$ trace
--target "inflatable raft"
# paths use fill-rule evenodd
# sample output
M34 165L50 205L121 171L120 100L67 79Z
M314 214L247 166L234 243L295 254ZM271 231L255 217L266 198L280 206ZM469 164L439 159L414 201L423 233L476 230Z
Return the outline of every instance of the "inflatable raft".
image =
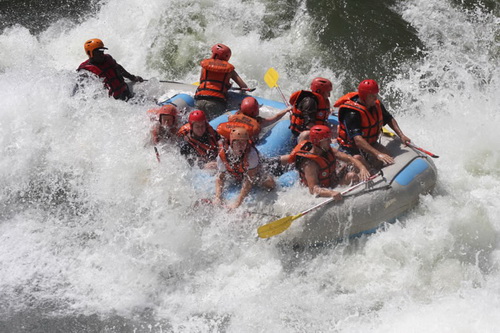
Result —
M384 167L378 176L366 184L357 188L348 194L343 202L331 202L319 208L292 224L290 228L276 237L282 237L296 244L306 245L330 242L345 238L373 232L386 222L392 222L417 205L421 195L428 193L434 188L437 180L437 170L431 158L418 150L403 145L397 136L381 135L381 142L394 158L395 164ZM287 154L292 150L296 143L288 127L290 122L287 116L272 127L263 129L263 133L256 146L263 157L268 158ZM176 84L171 87L172 91L181 91L168 98L161 100L159 104L174 104L180 109L185 108L189 110L194 109L193 86ZM325 198L313 198L304 192L305 199L296 198L290 203L290 207L297 212L325 201ZM298 172L290 171L277 178L278 192L289 186L298 186ZM276 198L276 193L266 193L254 190L253 200L262 200L269 203L269 212L273 213L272 203ZM262 104L264 110L275 111L285 108L283 103L253 96ZM235 110L246 94L230 92L230 104ZM229 112L210 121L211 126L215 128L221 123L227 121ZM228 198L234 197L240 189L236 187L228 191ZM332 115L328 121L334 125L338 124L337 117ZM213 182L203 182L211 188Z

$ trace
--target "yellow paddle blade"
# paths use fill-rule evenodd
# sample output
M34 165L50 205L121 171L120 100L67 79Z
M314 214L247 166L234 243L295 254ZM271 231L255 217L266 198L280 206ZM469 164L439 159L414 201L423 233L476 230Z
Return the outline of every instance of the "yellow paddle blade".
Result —
M260 238L268 238L279 234L283 232L289 228L293 220L294 220L304 215L302 213L292 216L287 216L269 223L265 225L259 227L257 231Z
M268 69L264 76L264 79L267 85L271 88L273 88L277 86L277 84L279 77L279 73L272 67Z
M384 127L382 127L382 131L384 135L392 137L396 136L394 135L396 134L388 130Z

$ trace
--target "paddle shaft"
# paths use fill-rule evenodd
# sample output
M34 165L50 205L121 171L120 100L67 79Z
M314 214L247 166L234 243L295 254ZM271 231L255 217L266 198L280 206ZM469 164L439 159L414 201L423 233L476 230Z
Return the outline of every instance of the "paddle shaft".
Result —
M409 146L426 154L432 157L433 158L439 158L439 156L432 153L422 148L417 146L410 142L408 145Z
M156 146L155 145L154 149L156 156L157 159L160 164L160 157L159 152Z
M277 88L286 106L289 107L290 105L288 101L285 97L280 87L276 84L276 88Z
M345 190L340 193L343 196L348 193L372 180L376 178L380 173L371 176L366 180L358 183ZM332 197L313 207L312 207L305 211L298 214L298 218L305 215L311 211L322 206L331 202L336 199Z

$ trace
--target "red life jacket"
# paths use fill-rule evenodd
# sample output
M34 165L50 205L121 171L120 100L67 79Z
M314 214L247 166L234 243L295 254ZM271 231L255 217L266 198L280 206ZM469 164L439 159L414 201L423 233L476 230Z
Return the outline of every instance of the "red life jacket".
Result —
M315 125L327 125L327 120L330 113L330 103L328 99L317 93L308 91L301 90L293 93L290 98L290 103L293 107L291 116L290 121L291 123L289 127L294 135L299 135L303 131L307 129L306 127L305 118L302 110L299 110L297 106L304 97L312 97L316 100L317 104L317 112L315 113L313 121Z
M249 163L248 158L249 153L252 146L251 141L247 146L246 150L241 158L240 158L235 162L231 163L228 158L227 154L228 146L227 144L221 143L219 151L219 156L221 160L224 164L227 172L233 176L237 181L242 181L244 176L248 170Z
M339 119L341 119L346 109L358 112L361 118L361 125L362 137L370 144L377 142L383 126L383 117L381 105L379 100L376 101L375 108L375 112L371 112L363 105L353 101L354 97L358 96L358 92L351 92L340 98L334 105L336 107L340 107L339 114ZM354 141L348 137L346 128L344 122L340 122L338 128L338 136L337 140L341 146L356 148L356 145Z
M314 161L319 166L318 179L321 187L332 187L336 178L336 156L330 148L326 153L326 157L324 154L320 155L312 153L313 144L309 141L305 140L301 142L294 148L289 157L289 163L295 163L295 167L299 172L301 182L307 186L307 181L304 173L301 167L301 163L302 157Z
M187 141L196 152L199 157L205 162L212 161L216 158L218 151L218 136L216 131L207 123L208 138L209 144L200 141L193 137L191 130L191 124L187 123L180 128L178 132L178 136L187 138Z
M226 101L227 97L227 92L230 87L229 81L234 70L234 66L227 62L219 59L205 59L200 62L202 69L200 79L200 83L196 91L195 96L196 99L202 99L206 97L210 99L216 99Z
M78 67L77 71L84 70L90 71L95 74L99 77L103 79L105 87L109 90L109 96L112 96L116 99L120 98L121 95L129 89L123 78L117 71L117 63L109 54L104 54L105 59L103 63L99 64L92 64L89 59L84 62Z
M222 136L229 141L229 137L231 130L237 127L241 127L246 129L253 142L255 142L258 138L261 128L260 124L257 120L253 118L238 112L235 114L228 117L228 122L222 123L217 127L217 132Z

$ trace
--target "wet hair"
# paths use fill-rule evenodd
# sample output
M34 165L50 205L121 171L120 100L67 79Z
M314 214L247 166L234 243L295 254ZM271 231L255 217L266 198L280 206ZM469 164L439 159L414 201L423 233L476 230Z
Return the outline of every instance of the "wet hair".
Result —
M311 114L317 111L317 103L314 98L310 97L304 97L299 103L297 106L297 108L303 112L305 114Z

